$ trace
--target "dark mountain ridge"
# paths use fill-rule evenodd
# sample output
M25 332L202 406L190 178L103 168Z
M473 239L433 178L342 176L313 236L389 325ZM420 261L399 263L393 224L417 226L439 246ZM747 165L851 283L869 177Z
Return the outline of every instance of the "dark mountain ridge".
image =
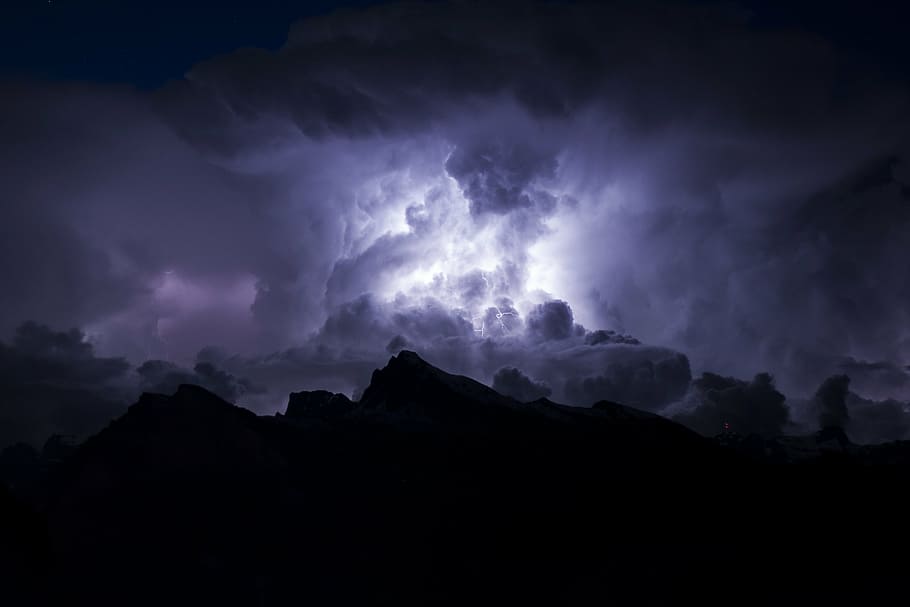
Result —
M146 394L122 416L51 468L33 500L47 533L46 550L31 560L30 576L16 575L40 601L75 604L205 604L258 605L507 602L673 604L692 597L711 604L804 604L808 598L865 600L886 596L897 564L875 548L882 536L899 543L907 538L900 497L906 466L869 466L866 452L821 450L797 465L773 466L768 445L718 444L665 419L606 401L586 410L544 400L521 404L474 381L437 370L412 352L402 352L377 372L358 403L325 391L293 393L284 415L263 418L195 386L183 385L172 395Z

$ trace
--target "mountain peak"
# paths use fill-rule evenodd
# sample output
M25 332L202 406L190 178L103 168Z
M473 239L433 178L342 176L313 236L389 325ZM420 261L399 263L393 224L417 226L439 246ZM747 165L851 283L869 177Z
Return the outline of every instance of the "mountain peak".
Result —
M179 385L174 395L174 398L189 401L198 401L200 398L208 401L226 403L226 401L214 393L207 389L195 384L184 383Z
M179 385L176 391L171 395L155 393L143 393L136 404L129 408L128 413L139 414L163 414L169 411L177 412L181 415L195 414L199 415L218 414L224 412L242 409L226 401L214 393L198 385L185 383Z
M405 350L392 357L384 368L374 371L370 384L364 392L360 402L360 409L415 412L415 407L427 413L429 409L452 406L456 402L483 406L496 405L513 408L520 403L500 394L491 388L470 378L445 372L422 359L417 353Z
M415 352L407 350L402 350L396 355L391 357L386 365L383 369L377 371L400 373L418 374L421 377L450 375L426 361Z
M416 352L408 350L401 350L397 355L390 358L389 365L394 361L416 365L422 365L427 367L431 367L431 365L422 359Z

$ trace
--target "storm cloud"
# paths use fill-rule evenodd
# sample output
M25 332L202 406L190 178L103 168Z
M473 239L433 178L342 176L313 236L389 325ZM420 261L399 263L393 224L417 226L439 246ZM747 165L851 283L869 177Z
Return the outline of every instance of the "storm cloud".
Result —
M277 409L287 392L316 387L356 394L392 351L408 346L438 366L490 383L507 366L547 384L554 398L581 405L607 398L658 411L686 397L693 371L748 378L765 369L776 379L763 393L753 382L729 381L695 409L707 419L726 412L726 391L767 400L776 422L743 421L766 433L777 427L781 405L770 404L775 391L806 395L833 373L848 373L870 398L907 400L910 341L910 273L903 259L910 230L910 97L905 83L846 59L822 37L754 26L747 14L730 6L622 3L600 6L564 4L435 3L384 6L309 19L295 25L280 50L243 49L201 62L180 79L150 93L104 84L4 83L0 111L7 135L0 144L0 282L0 338L30 317L54 327L80 327L102 361L126 357L135 367L150 359L141 378L151 386L190 376L267 410ZM201 349L221 348L217 361L199 359Z
M494 374L491 386L500 393L513 398L521 402L529 402L550 396L552 391L545 383L535 381L514 367L504 367Z
M624 360L607 363L604 373L582 377L570 377L566 383L566 393L568 400L574 403L590 405L602 400L623 403L647 410L656 411L681 399L688 389L691 378L690 362L685 355L673 352L667 352L661 357L645 357L633 355Z
M17 327L11 344L0 343L0 447L20 440L41 446L51 433L71 435L81 438L99 430L111 419L125 410L130 398L135 396L128 373L130 366L126 359L97 357L93 347L79 330L57 331L33 322L27 322Z
M833 427L844 428L850 418L847 406L847 397L849 392L850 378L845 375L835 375L825 380L819 387L815 394L814 401L818 411L819 419L819 424L821 428Z
M731 431L746 435L754 434L772 438L783 434L790 418L790 413L785 396L776 389L773 378L767 373L759 373L749 382L710 373L705 373L692 383L692 392L689 397L690 408L674 415L674 419L707 436L713 436L725 431Z
M201 386L230 402L242 402L244 397L249 394L260 394L266 392L265 388L256 385L246 378L238 378L216 367L212 362L204 361L197 362L191 371L184 369L173 363L160 360L149 360L141 364L136 370L139 376L139 386L143 392L170 394L175 393L181 384L193 384Z
M846 402L850 417L845 430L852 441L861 444L867 444L910 439L910 403L891 399L880 401L872 400L851 392L847 395Z

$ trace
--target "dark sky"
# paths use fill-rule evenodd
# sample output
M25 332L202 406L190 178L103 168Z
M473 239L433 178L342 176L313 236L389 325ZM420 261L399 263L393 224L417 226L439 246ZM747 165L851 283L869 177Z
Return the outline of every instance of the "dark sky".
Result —
M142 389L168 391L184 380L200 383L263 412L280 408L291 390L326 388L357 395L375 367L401 348L415 349L431 362L518 395L540 395L583 406L604 397L673 416L707 432L744 399L754 408L737 423L773 431L806 431L819 423L816 392L826 379L849 374L849 390L853 435L876 441L910 434L910 266L905 261L910 240L910 80L906 10L883 3L740 2L516 3L224 3L80 2L4 2L2 7L0 107L0 392L16 395L0 413L35 436L81 415L28 403L55 403L60 389L78 403L102 402L105 413Z
M290 24L299 19L340 9L376 4L368 0L333 1L315 0L304 2L265 0L257 2L172 2L96 0L48 0L24 1L14 0L2 4L3 67L19 74L41 78L131 83L144 88L156 87L171 79L180 78L195 62L245 46L277 49L285 42Z
M96 0L13 0L3 3L0 30L3 45L2 68L31 77L131 83L144 88L157 87L168 80L182 77L186 70L200 60L247 46L276 49L284 43L290 24L299 19L345 9L380 4L378 0L237 1L211 2L172 2ZM906 75L910 49L905 27L910 13L905 3L895 2L749 0L737 3L753 13L751 21L756 28L784 27L819 34L855 54L868 56L886 68Z

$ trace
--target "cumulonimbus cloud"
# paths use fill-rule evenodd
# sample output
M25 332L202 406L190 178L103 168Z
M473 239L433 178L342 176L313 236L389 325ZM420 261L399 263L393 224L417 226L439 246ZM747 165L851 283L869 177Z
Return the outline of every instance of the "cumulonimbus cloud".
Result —
M0 147L4 202L0 209L0 278L14 296L0 299L0 330L8 336L26 318L85 329L102 355L163 360L190 370L205 346L224 347L219 369L270 388L247 396L273 408L286 391L321 387L354 393L390 352L407 344L435 363L489 382L501 367L513 367L550 386L554 398L583 403L599 398L622 399L656 411L683 397L693 370L746 378L767 370L783 392L807 394L848 361L879 361L900 371L910 357L907 300L910 278L901 262L910 225L908 87L879 77L850 78L853 70L824 39L755 28L742 13L711 5L658 5L665 18L654 19L653 6L523 5L390 5L311 19L296 25L279 51L242 50L201 62L182 79L149 94L98 84L4 84L0 111L12 128ZM864 389L877 376L892 382L875 399L909 397L897 374L864 367L851 370Z

